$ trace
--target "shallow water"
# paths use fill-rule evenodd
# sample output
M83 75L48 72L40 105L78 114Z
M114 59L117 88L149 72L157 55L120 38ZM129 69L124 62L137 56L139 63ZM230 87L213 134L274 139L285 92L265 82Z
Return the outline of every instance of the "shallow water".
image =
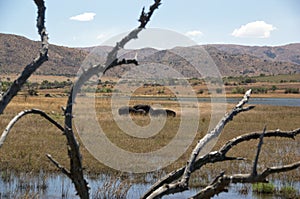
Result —
M52 174L41 172L37 175L29 174L24 174L26 173L15 175L14 173L6 172L1 172L0 185L0 199L5 198L20 198L26 196L37 196L42 199L51 198L78 198L75 194L74 186L68 178L61 174ZM121 182L119 179L111 179L111 177L107 175L101 175L94 177L87 177L91 189L90 193L92 198L100 197L105 195L109 198L118 188ZM258 195L252 192L252 188L250 184L242 185L244 184L235 184L237 185L232 185L227 193L222 193L213 198L217 199L240 198L245 199L263 199L280 198L273 195ZM126 190L126 198L132 199L138 198L147 190L156 179L151 174L147 174L142 182L131 183L128 193ZM168 196L163 198L177 199L186 198L196 193L196 188L182 193ZM110 189L103 189L105 182L113 182L110 187ZM300 190L300 182L295 182L291 185L296 189ZM276 180L274 183L277 188L280 188L284 183ZM241 190L247 190L241 195ZM134 177L128 177L132 180L134 180Z

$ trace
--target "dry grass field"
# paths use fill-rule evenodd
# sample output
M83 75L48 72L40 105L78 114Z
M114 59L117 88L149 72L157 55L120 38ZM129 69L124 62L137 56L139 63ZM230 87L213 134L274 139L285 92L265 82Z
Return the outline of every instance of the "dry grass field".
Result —
M31 172L48 171L57 171L54 165L46 158L45 154L49 153L63 165L68 165L66 140L60 131L43 119L35 115L28 115L20 120L14 127L0 151L0 169ZM97 116L100 125L108 138L119 147L134 152L146 152L155 150L167 145L177 132L180 121L180 107L177 101L139 101L141 100L130 101L131 105L142 103L145 104L160 104L164 107L174 110L179 114L174 118L168 118L164 128L156 135L148 139L135 138L126 134L115 124L111 110L111 102L110 98L97 98L96 103ZM259 106L259 104L255 109L246 113L242 113L235 117L225 128L214 148L217 149L229 140L239 135L255 131L261 131L266 124L268 129L272 129L291 130L299 127L300 115L300 107ZM25 109L37 108L43 110L62 124L64 119L61 106L65 106L66 101L66 97L59 97L47 98L42 96L30 97L17 96L10 104L1 116L0 125L1 132L12 118L19 112ZM260 165L259 171L268 166L291 163L299 160L300 150L300 137L295 140L291 140L275 138L272 139L266 138L259 161ZM234 148L230 154L234 156L247 157L246 161L225 162L206 166L198 173L200 176L205 175L210 172L217 173L223 170L230 172L245 172L251 169L252 161L256 152L257 141L252 141L240 145ZM95 174L103 172L116 172L96 160L85 148L81 143L81 149L83 157L83 162L86 173ZM199 103L200 116L199 125L196 139L201 138L207 131L210 118L211 108L208 103ZM180 157L177 161L166 168L167 171L180 167L185 164L193 147L195 146L196 140L194 142L190 147L185 154ZM276 178L300 181L300 169L281 175L275 175ZM131 116L134 122L141 126L149 124L150 120L150 116ZM231 109L234 106L229 104L227 109ZM190 122L195 122L191 116Z

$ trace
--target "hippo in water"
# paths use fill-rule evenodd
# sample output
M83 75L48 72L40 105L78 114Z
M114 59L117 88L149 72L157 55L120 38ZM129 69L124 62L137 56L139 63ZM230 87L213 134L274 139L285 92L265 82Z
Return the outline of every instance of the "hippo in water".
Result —
M132 107L135 108L133 109L140 110L141 109L145 111L147 115L151 109L152 109L150 105L139 104Z
M138 109L138 110L132 107L128 106L126 106L119 108L118 112L120 114L118 115L122 115L135 114L144 115L147 113L142 109Z
M176 112L172 110L168 109L151 109L149 113L150 113L151 116L162 116L166 115L167 116L174 117L176 116Z

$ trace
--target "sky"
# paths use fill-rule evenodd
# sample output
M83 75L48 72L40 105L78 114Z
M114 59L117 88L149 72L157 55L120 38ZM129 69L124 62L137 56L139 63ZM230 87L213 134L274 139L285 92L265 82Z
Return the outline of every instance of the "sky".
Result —
M266 46L264 45L274 46L300 42L300 0L188 0L184 1L180 0L162 0L162 4L152 17L146 28L152 28L171 31L184 36L192 40L197 44L233 44ZM142 7L145 6L147 11L149 6L153 3L153 0L111 0L107 1L95 0L46 0L46 27L49 34L49 42L52 44L71 47L88 47L101 45L106 41L117 35L131 30L139 25L138 20ZM21 35L33 40L40 40L35 26L36 20L36 7L33 0L0 0L0 32L3 33ZM172 35L163 37L168 37L170 40L175 39Z

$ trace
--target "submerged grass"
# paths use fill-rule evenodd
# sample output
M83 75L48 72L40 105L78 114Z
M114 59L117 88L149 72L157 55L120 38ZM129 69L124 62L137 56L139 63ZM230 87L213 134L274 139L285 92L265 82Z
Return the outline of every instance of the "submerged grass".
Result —
M252 184L252 192L253 192L257 194L271 194L274 196L278 196L281 198L293 199L297 199L300 198L300 193L294 187L289 185L285 186L283 186L280 188L278 188L275 184L268 182L270 183L256 183Z
M252 191L256 193L269 194L271 194L275 193L275 185L271 183L256 183L252 185Z

